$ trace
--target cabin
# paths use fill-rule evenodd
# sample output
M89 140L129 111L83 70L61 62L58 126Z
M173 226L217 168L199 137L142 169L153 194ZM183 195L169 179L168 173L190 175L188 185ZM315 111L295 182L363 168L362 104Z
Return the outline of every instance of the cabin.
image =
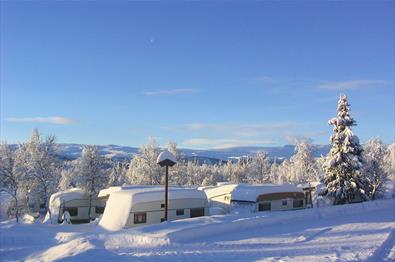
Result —
M145 225L161 223L164 219L164 196L165 192L163 186L124 186L122 187L116 187L103 191L99 193L99 198L103 199L108 198L103 216L98 225L107 230L113 231L133 227ZM169 193L168 221L174 220L204 216L208 215L208 203L207 198L203 191L195 189L175 187L169 187L168 195Z
M217 214L237 213L244 212L276 211L300 209L305 208L305 195L302 189L290 184L279 185L267 184L232 184L221 184L215 187L209 187L203 189L206 194L209 201L210 212Z
M50 196L49 207L51 214L51 219L53 223L63 223L63 214L67 211L69 214L71 223L75 224L80 223L89 223L89 196L86 192L79 188L75 188L67 190L58 192ZM95 219L96 218L103 214L105 206L105 201L100 200L96 196L92 200L91 214L91 218ZM49 217L49 213L47 216Z

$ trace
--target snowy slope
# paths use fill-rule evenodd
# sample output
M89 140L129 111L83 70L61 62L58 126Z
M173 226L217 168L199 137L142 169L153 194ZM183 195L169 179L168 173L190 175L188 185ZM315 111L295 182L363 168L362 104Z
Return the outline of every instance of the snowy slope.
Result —
M257 213L250 215L236 215L205 217L181 220L115 232L107 232L93 225L44 225L40 224L28 225L16 225L9 222L0 224L0 261L16 260L51 261L57 260L68 261L207 261L359 261L395 261L395 199L365 203L305 210L264 213Z

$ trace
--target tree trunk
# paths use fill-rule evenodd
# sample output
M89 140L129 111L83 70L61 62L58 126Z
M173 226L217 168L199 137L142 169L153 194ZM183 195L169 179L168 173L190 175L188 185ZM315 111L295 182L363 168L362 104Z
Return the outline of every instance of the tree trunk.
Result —
M16 209L15 214L16 222L19 223L19 206L17 197L16 192L14 196L15 202L15 207Z
M92 203L92 194L89 194L89 206L88 213L90 222L92 219L91 215Z

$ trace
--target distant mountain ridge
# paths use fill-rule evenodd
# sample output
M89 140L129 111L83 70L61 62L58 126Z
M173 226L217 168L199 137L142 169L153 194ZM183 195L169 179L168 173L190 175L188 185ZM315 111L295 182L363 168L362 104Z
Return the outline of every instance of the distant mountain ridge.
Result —
M253 155L260 151L264 151L267 152L270 158L287 159L291 157L294 153L295 147L294 145L284 145L286 146L270 147L237 147L221 149L193 150L195 149L180 149L181 154L187 159L195 159L200 162L215 163L222 161L234 160L241 157ZM118 160L130 160L132 156L139 153L139 148L126 146L112 145L97 145L98 148L101 155L110 158ZM59 144L59 156L62 158L71 160L76 159L80 156L82 149L84 145L80 144ZM313 153L316 158L322 155L326 155L329 151L331 145L313 145Z

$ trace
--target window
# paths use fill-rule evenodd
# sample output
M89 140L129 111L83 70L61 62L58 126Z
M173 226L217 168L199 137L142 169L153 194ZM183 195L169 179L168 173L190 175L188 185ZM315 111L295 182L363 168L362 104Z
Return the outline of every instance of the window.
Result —
M184 209L177 209L176 211L176 215L179 216L185 215L184 214Z
M68 211L71 217L72 216L78 216L78 208L74 207L66 207L65 209L64 207L64 212Z
M98 207L95 207L95 212L98 214L103 214L104 212L105 207L103 206L104 207L100 206L96 206Z
M146 213L135 213L134 216L134 224L137 224L146 223Z
M287 206L287 200L282 200L282 204L283 206Z
M303 207L303 199L294 199L293 202L293 208L298 208Z
M190 216L191 218L196 217L204 216L204 208L193 208L191 209L190 210Z
M164 208L165 206L166 205L162 203L161 206L161 208Z
M270 211L271 209L271 203L269 202L265 202L267 203L260 203L258 207L258 210L261 211Z

